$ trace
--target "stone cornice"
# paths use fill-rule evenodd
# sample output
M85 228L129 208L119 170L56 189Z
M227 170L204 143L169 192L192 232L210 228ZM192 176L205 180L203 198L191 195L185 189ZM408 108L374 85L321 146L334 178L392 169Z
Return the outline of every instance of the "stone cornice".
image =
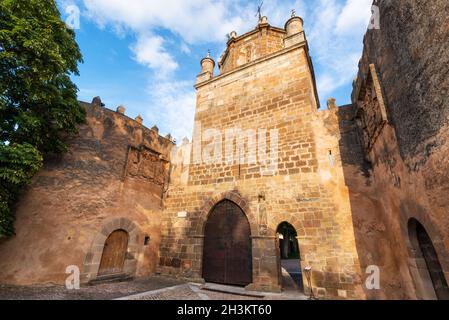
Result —
M243 65L227 72L216 76L211 79L195 85L195 89L199 89L199 88L207 85L214 82L226 77L230 75L249 68L261 63L268 61L284 54L295 50L304 47L308 54L307 40L302 42L288 48L285 48L281 50L253 61L249 63Z

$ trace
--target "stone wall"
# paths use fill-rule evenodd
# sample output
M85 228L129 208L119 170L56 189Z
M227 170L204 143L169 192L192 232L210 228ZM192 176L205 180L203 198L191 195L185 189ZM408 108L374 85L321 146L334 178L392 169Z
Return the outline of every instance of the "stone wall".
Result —
M381 272L381 290L366 290L367 297L375 299L436 299L424 259L413 243L413 234L409 223L415 219L424 226L432 241L447 280L449 280L449 234L447 190L449 186L447 152L448 146L448 68L449 22L448 15L449 9L447 1L381 1L377 2L380 8L381 30L368 30L364 42L365 46L358 77L354 86L353 101L356 108L353 119L363 152L363 160L344 165L346 182L349 187L359 256L362 267L378 265Z
M308 265L312 266L313 289L319 297L336 298L363 298L361 273L357 258L348 191L345 184L340 156L338 134L340 130L336 111L318 111L313 75L307 45L302 36L299 41L264 57L197 85L197 104L193 142L191 150L187 151L186 144L177 155L190 154L190 165L183 164L174 168L176 179L172 179L165 203L159 273L202 282L202 260L205 223L210 212L216 204L225 199L231 200L241 207L247 216L251 226L253 261L253 282L249 289L276 291L281 290L279 278L279 248L276 231L278 226L286 220L297 230L303 268ZM239 153L237 143L227 149L226 130L238 129L242 132L266 130L254 140L247 139L242 154L248 155L248 149L265 137L268 144L264 147L269 155L271 142L278 141L277 168L271 170L257 161L249 164L236 162ZM245 43L256 45L261 37L248 35L249 39ZM233 162L228 162L226 150L231 150L235 157ZM269 133L276 129L277 136Z
M137 122L121 114L103 108L99 99L95 99L93 104L84 104L87 110L87 123L79 127L79 135L69 141L69 151L61 157L46 160L44 167L34 179L32 184L23 195L17 207L16 236L2 242L0 248L0 283L25 284L54 282L62 284L67 276L66 266L77 265L82 273L82 281L86 282L96 278L105 241L109 234L118 229L126 230L130 236L124 271L133 276L146 276L155 271L159 251L162 202L162 196L167 184L169 168L169 154L173 144L168 140L159 136L157 132L147 129ZM145 236L151 237L148 245L144 246Z
M297 230L303 268L312 267L312 288L317 295L324 298L437 299L424 258L417 246L413 226L420 222L428 234L438 257L444 277L449 281L449 221L447 217L449 181L449 121L448 82L449 9L447 1L380 0L381 30L368 30L350 105L337 108L333 99L329 100L329 110L318 110L315 80L301 19L293 16L286 25L286 30L272 27L263 19L253 31L242 36L232 35L220 66L220 75L213 77L214 61L208 56L202 63L202 72L197 79L197 106L193 142L184 141L180 148L173 148L172 142L120 113L103 108L99 99L85 105L88 112L87 123L80 127L80 136L71 139L69 152L60 158L47 159L44 167L24 194L17 208L17 236L0 242L0 282L19 284L63 282L67 265L79 265L84 283L96 278L105 241L114 230L126 230L130 236L125 267L127 273L139 277L155 272L202 282L204 226L215 205L226 199L238 205L247 216L251 229L253 282L248 289L281 291L277 227L283 222L289 223ZM380 290L370 290L364 284L367 268L374 265L380 268ZM245 137L243 145L234 141L241 133ZM248 158L249 150L256 150L255 158ZM234 138L230 145L227 134Z
M253 31L238 37L235 33L231 33L227 48L219 62L220 73L225 73L233 70L243 65L256 60L283 49L283 43L285 36L285 30L273 27L262 21Z
M394 1L380 0L378 4L380 11L380 30L369 30L364 39L364 54L360 63L360 71L359 80L368 73L370 64L375 64L385 93L385 99L389 120L394 125L402 157L407 158L424 154L445 141L437 140L438 132L446 124L449 111L448 102L449 80L447 76L449 69L449 20L448 16L449 4L446 0L434 0L430 1L420 0L413 1L401 0Z

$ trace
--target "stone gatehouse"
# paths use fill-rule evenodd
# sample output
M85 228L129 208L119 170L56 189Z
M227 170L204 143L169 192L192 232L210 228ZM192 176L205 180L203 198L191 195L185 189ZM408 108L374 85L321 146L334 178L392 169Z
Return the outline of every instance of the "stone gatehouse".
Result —
M242 35L231 33L225 52L217 64L209 55L201 61L201 71L196 80L197 101L193 139L176 146L170 136L160 137L157 127L145 128L140 117L134 120L127 117L120 106L115 112L105 108L98 97L87 105L87 123L81 126L79 136L71 138L69 152L59 158L49 159L17 205L16 237L0 241L0 282L13 284L64 283L67 266L79 266L83 284L116 276L146 277L155 274L187 279L243 286L251 290L282 291L281 261L290 240L296 248L301 270L311 269L312 288L303 275L306 294L310 289L319 297L358 299L448 299L449 261L449 230L447 189L449 185L447 153L449 108L448 99L449 34L446 1L380 1L378 3L382 18L382 29L367 32L350 105L337 107L335 99L328 99L327 109L319 104L313 66L302 19L292 15L283 28L273 27L264 16L254 30ZM373 266L380 271L380 288L366 287L367 273ZM291 236L278 230L289 225Z

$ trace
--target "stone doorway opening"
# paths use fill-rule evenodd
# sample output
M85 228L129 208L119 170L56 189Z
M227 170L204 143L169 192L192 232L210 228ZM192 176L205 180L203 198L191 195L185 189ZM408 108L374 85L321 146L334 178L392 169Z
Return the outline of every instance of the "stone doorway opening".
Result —
M408 229L411 246L412 246L411 251L412 257L414 258L416 270L412 270L412 274L419 278L417 282L417 289L422 299L430 299L449 300L449 290L443 270L433 243L429 235L423 225L417 219L410 219L408 223Z
M280 282L283 291L304 292L304 288L301 265L301 257L299 245L297 238L297 233L294 227L289 222L282 222L277 229L277 235L276 239L278 243L278 251L279 259L278 266L280 278Z
M242 286L246 286L252 283L252 249L250 223L242 209L236 204L229 200L223 200L216 205L212 210L205 225L205 233L203 255L203 277L206 282L229 285Z
M129 239L129 234L124 230L116 230L110 234L105 242L102 256L99 268L98 275L100 277L110 276L123 274L125 262Z

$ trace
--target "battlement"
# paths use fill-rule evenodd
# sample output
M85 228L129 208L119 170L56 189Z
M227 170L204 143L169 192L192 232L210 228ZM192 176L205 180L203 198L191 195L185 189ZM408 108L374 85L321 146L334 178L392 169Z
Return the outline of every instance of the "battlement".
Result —
M146 127L143 123L143 119L141 115L138 115L134 120L125 114L126 110L123 105L118 106L115 111L106 107L102 102L100 97L94 97L91 103L80 102L88 112L94 109L108 115L110 117L117 118L121 118L127 122L127 127L138 128L143 129L144 135L157 137L161 144L166 145L173 145L176 143L170 133L165 136L159 135L159 129L155 124L151 129Z

